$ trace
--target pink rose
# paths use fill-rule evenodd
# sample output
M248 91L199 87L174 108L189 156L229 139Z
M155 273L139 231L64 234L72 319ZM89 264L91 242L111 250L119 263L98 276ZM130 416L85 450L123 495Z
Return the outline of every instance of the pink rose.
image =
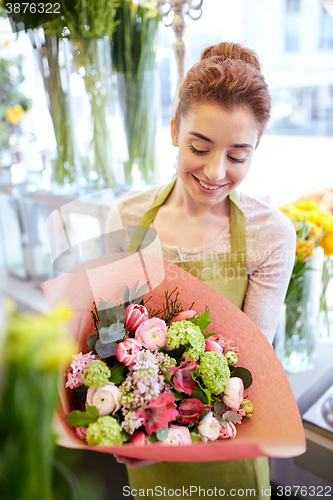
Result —
M128 329L131 333L135 333L136 329L138 328L140 324L149 319L147 310L144 306L136 304L130 304L125 310L125 315L124 327Z
M186 310L188 311L183 311L179 313L179 314L174 317L172 321L175 322L192 318L196 315L196 312L192 310Z
M191 445L192 443L190 432L188 428L186 427L174 425L170 425L168 429L168 434L167 438L162 441L162 444L167 445L179 446L184 445Z
M95 406L98 410L101 416L105 416L114 413L120 409L120 392L117 386L111 382L107 382L107 384L103 387L89 387L87 392L86 403L89 406Z
M204 416L200 422L198 426L198 431L203 437L203 441L213 441L219 438L221 425L218 421L214 416L212 412L210 412Z
M224 394L222 399L226 406L230 407L233 411L237 411L243 401L243 397L244 389L243 380L238 377L230 377L227 385L224 390Z
M205 352L210 351L216 351L222 353L223 353L223 350L221 346L218 342L207 339L205 341Z
M167 327L166 323L162 320L158 318L152 318L140 324L138 328L135 333L135 338L147 349L153 351L165 346L166 341Z
M235 424L232 422L226 422L228 426L224 427L221 424L219 439L234 438L235 438L237 434L237 430Z
M150 441L148 439L146 434L142 431L136 431L131 437L128 442L133 445L136 446L140 446L149 445L150 443Z
M141 350L142 346L140 342L136 339L131 338L119 343L116 348L115 353L117 360L122 363L126 366L130 366L134 364L138 353Z
M86 436L87 428L83 426L79 427L75 427L74 430L75 435L81 440L85 441L86 440Z

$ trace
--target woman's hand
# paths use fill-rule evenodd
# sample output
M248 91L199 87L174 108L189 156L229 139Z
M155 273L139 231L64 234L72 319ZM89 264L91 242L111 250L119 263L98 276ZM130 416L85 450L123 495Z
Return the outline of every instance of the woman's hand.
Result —
M150 460L143 460L130 458L122 456L118 456L114 455L118 463L122 463L127 465L128 467L133 468L159 463L158 461Z

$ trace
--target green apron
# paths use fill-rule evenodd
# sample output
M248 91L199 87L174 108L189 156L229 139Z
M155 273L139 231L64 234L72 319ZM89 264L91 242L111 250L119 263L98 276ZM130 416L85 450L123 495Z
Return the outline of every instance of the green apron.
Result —
M136 489L135 500L142 498L153 500L160 498L172 498L198 500L206 497L215 498L231 496L239 500L244 499L269 499L269 471L268 458L262 458L216 462L195 462L191 463L177 462L163 462L136 468L127 468L131 490ZM182 261L175 264L197 277L227 298L242 310L243 304L248 284L246 246L246 236L245 217L242 211L238 193L234 191L229 195L230 201L231 253L211 258L194 261ZM142 219L131 241L130 250L135 252L138 248L148 228L154 219L160 206L165 202L175 184L176 180L166 186L150 207Z

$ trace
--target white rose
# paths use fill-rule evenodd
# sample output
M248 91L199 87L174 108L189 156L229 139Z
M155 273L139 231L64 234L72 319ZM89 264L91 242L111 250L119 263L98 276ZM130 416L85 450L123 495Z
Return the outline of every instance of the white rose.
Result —
M214 416L212 412L209 412L208 414L203 417L198 426L198 430L201 435L202 435L204 439L202 440L206 441L209 440L213 441L219 438L221 424L218 421Z
M111 382L107 382L106 386L100 387L89 387L87 393L86 404L89 406L95 406L98 410L101 416L105 416L115 412L119 410L120 406L120 392L117 386Z
M224 394L222 398L223 402L234 411L238 410L243 400L244 387L242 379L238 377L230 377L227 385L224 390Z
M168 437L161 442L165 445L173 445L177 446L182 445L191 445L192 443L190 432L188 428L186 427L175 425L171 425L168 429Z

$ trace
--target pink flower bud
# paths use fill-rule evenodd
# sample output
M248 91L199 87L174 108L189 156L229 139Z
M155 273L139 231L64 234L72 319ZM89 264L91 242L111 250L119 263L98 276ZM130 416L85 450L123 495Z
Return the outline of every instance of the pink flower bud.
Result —
M234 438L235 438L237 434L237 430L235 424L232 422L226 422L228 426L224 427L221 424L219 439Z
M142 446L149 445L150 443L146 434L142 431L136 431L131 437L128 442L133 445L136 446Z
M216 351L222 353L223 353L223 350L221 346L218 342L207 339L206 341L205 339L205 352L210 351Z
M134 364L138 353L142 349L142 344L136 339L130 338L118 344L116 348L115 354L118 361L122 363L126 366L130 366Z
M83 426L79 427L75 427L74 430L75 435L81 440L85 441L86 440L86 436L87 428Z
M147 310L144 306L136 304L130 304L125 310L125 315L124 327L128 329L131 333L135 333L136 329L138 328L140 324L149 319Z
M243 401L243 397L244 387L242 379L238 377L230 377L227 385L224 390L224 394L222 399L226 406L230 407L233 411L237 411Z
M184 320L191 318L193 318L196 314L196 312L192 310L186 310L188 311L183 311L179 313L179 314L174 317L172 321L174 322Z

